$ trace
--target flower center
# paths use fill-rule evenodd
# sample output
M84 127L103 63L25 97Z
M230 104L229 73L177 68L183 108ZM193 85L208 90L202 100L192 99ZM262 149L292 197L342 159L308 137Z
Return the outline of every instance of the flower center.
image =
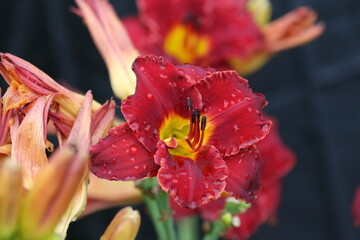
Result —
M201 116L199 111L196 107L193 110L190 98L186 99L186 106L189 113L189 118L184 118L176 114L172 114L165 120L160 129L159 133L160 139L164 141L167 144L169 153L173 155L177 155L193 159L195 159L197 153L203 145L205 145L210 136L212 132L212 125L207 122L207 116Z
M191 23L182 23L174 26L169 32L166 36L164 40L164 51L175 58L181 63L192 63L196 60L203 57L208 53L210 46L210 42L208 38L197 33Z

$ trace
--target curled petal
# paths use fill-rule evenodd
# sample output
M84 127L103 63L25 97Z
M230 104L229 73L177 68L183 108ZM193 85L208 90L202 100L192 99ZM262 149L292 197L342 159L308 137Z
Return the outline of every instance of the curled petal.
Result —
M229 169L229 176L226 180L226 186L225 191L229 194L237 198L239 198L247 202L251 202L255 197L257 192L260 187L260 180L262 163L261 158L259 153L254 146L242 151L237 154L229 157L224 158L225 161Z
M270 54L278 52L287 49L299 46L311 41L319 37L324 32L325 26L323 23L315 23L317 16L316 12L309 8L305 7L299 7L291 12L263 27L263 32L265 39L265 52Z
M199 106L200 102L200 96L198 92L194 87L195 81L187 75L183 71L178 69L172 64L160 57L150 56L138 57L134 63L133 68L137 77L137 85L135 94L122 101L122 105L121 109L130 127L134 132L134 134L145 147L151 152L156 153L156 144L159 139L159 135L158 130L163 122L174 112L181 116L187 118L189 114L186 108L186 98L190 96L193 106Z
M116 96L122 99L134 93L135 87L135 76L131 71L131 65L134 60L139 54L133 46L131 41L123 25L119 19L114 9L108 1L104 0L77 0L76 2L94 41L102 56L106 63L109 73L113 90Z
M52 98L47 99L44 97L40 97L28 113L12 136L12 151L11 158L21 166L22 166L24 178L24 188L31 188L34 179L41 168L46 165L48 160L45 152L46 146L45 139L46 133L47 115L49 107L49 102L51 102Z
M267 103L264 96L260 94L253 93L249 87L247 80L243 79L234 71L225 71L211 74L198 82L196 87L202 95L203 106L203 111L208 117L208 121L215 126L211 137L208 143L213 145L219 150L221 154L227 156L235 154L242 149L250 146L263 138L268 134L271 125L271 121L267 119L262 115L261 110ZM216 91L209 91L209 89L216 89Z
M79 150L83 153L88 153L90 146L90 132L91 116L92 102L93 98L91 92L92 91L88 91L83 102L73 126L68 138L67 143L69 144L76 145Z
M107 136L103 138L91 148L91 162L90 169L92 173L101 178L111 180L121 180L126 181L139 179L155 176L159 167L154 161L153 155L135 138L127 123L125 123L112 128L109 132Z
M78 152L74 146L65 146L54 153L51 157L48 165L39 173L33 186L24 200L21 216L20 227L21 234L31 239L41 239L54 231L56 226L68 208L69 204L73 200L74 196L83 183L87 172L87 162L88 158Z
M155 156L155 161L161 166L158 173L158 179L160 186L174 198L174 200L184 207L191 208L195 208L207 203L213 199L219 198L225 187L225 180L228 175L228 169L224 161L215 147L211 146L203 148L197 155L195 160L179 156L169 154L165 145L166 144L160 142L160 146Z
M136 236L140 226L140 216L139 212L135 210L135 211L130 207L126 207L119 211L110 224L107 228L105 232L101 237L100 240L134 240Z
M351 206L351 212L353 216L353 222L356 227L360 227L360 186L358 186L355 193L353 202Z

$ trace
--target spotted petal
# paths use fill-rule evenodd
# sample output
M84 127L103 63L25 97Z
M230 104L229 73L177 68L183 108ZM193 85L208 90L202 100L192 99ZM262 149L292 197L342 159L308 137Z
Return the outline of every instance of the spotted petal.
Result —
M189 208L194 208L200 206L209 202L210 200L219 198L225 187L225 180L228 174L228 169L224 161L215 147L211 146L205 148L197 154L196 159L191 159L179 156L169 154L164 143L160 142L159 148L155 155L155 161L161 166L158 173L158 179L160 186L174 198L174 200L183 206Z
M127 123L124 123L111 129L108 135L100 140L98 143L91 148L91 164L90 169L92 173L101 178L112 180L126 180L124 181L140 179L147 177L155 176L157 172L158 166L153 159L153 155L147 151L144 147L134 136Z
M159 139L158 129L167 117L172 113L176 113L184 117L188 117L188 112L186 108L186 98L190 96L193 106L199 106L200 100L200 96L198 92L194 87L195 81L171 64L160 57L150 56L137 58L133 66L135 72L137 77L137 84L135 94L123 100L121 109L130 127L134 132L134 134L138 139L150 152L156 153L156 144Z
M260 186L260 173L262 165L261 159L258 151L254 147L250 147L250 148L242 151L235 155L228 157L224 158L225 161L229 169L229 176L226 180L226 186L225 191L234 197L239 198L248 202L253 200Z
M221 154L227 156L235 154L242 149L250 146L265 137L268 133L270 129L271 121L267 119L262 115L261 110L266 104L265 97L260 94L253 93L249 87L247 80L243 79L234 71L225 71L221 72L215 72L197 83L197 88L201 93L204 106L203 111L208 117L208 121L215 126L211 137L208 143L215 146L219 150Z

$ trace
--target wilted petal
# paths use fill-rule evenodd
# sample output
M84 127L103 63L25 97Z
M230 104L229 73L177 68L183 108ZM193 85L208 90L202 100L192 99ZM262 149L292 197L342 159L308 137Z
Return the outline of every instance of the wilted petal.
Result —
M177 202L183 206L189 208L195 208L207 203L212 200L219 198L225 187L225 180L228 174L228 169L224 161L215 147L211 146L205 147L196 155L196 159L191 159L179 156L169 154L164 143L161 144L155 156L155 160L161 167L159 170L158 177L159 185Z
M236 154L239 150L250 146L263 138L268 134L271 125L271 121L267 119L262 115L261 110L266 104L265 98L262 94L253 93L248 84L248 81L242 78L234 71L225 71L211 74L198 82L196 87L202 95L202 100L204 104L203 112L208 118L208 122L215 126L208 143L213 145L219 150L221 154L226 156ZM212 91L209 89L216 89L216 91Z
M134 240L136 236L140 226L140 214L135 209L135 211L130 207L126 207L119 211L110 224L107 228L105 232L101 237L100 240Z
M53 153L47 166L43 168L37 177L33 186L24 200L23 209L21 214L20 229L21 234L31 239L40 239L53 232L56 226L68 208L76 193L83 183L87 172L87 159L73 146L64 146L63 148Z
M53 97L48 98L42 97L39 98L23 120L17 130L12 133L12 151L11 158L19 164L23 168L24 184L24 188L31 188L34 179L41 168L46 165L48 160L45 151L47 147L45 141L47 120L49 105Z
M155 176L159 167L154 161L153 155L136 139L126 122L111 129L106 137L102 138L97 144L92 147L91 152L91 164L90 169L92 173L101 178L111 180L121 180L126 181L139 179Z
M93 144L97 143L100 138L105 136L105 135L111 127L113 125L115 113L115 104L114 100L111 99L103 104L98 110L94 112L92 116L91 127L91 143Z
M11 237L16 229L20 207L20 204L23 197L22 178L22 174L21 170L13 160L9 159L5 159L0 162L0 181L1 185L0 190L0 239L12 239Z
M125 29L112 6L105 0L77 0L76 2L95 43L107 65L111 81L112 88L116 96L123 99L135 92L135 76L131 70L132 63L139 54L133 46L131 41Z
M258 151L253 147L248 148L248 149L241 151L237 154L229 157L224 158L225 161L229 169L229 176L226 180L226 186L225 191L231 195L247 202L251 202L255 197L257 192L260 187L260 182L262 163L260 155Z
M90 137L91 115L92 104L93 98L91 92L92 91L88 91L85 96L85 98L79 111L76 119L73 126L68 138L67 143L72 145L76 145L78 150L79 150L84 153L88 153L90 146L90 142L91 138Z

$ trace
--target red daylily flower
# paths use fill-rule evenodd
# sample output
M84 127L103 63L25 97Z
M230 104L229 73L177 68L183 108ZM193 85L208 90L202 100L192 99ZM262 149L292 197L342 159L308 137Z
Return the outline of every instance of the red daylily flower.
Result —
M269 117L272 121L273 125L270 132L263 140L259 141L256 145L261 155L263 161L263 165L261 175L261 187L257 194L257 198L251 203L251 207L244 213L236 215L240 220L240 226L231 228L226 234L226 238L233 239L247 239L256 231L258 227L268 221L272 222L276 222L276 214L280 200L282 183L282 178L294 167L295 161L295 155L282 141L278 132L276 119ZM225 201L226 197L224 197L194 210L191 210L180 207L175 201L171 199L171 207L175 212L175 218L180 218L198 213L199 213L204 220L213 221L218 220L224 208Z
M126 122L111 129L107 137L100 140L91 150L92 159L90 169L97 177L113 180L133 180L157 176L160 186L182 205L190 208L194 208L219 197L224 190L230 195L247 201L251 201L259 187L260 169L262 164L258 152L253 144L264 138L270 129L271 121L263 117L261 110L266 104L264 96L252 92L246 80L242 78L234 71L216 72L214 69L183 65L177 67L160 57L147 56L137 58L133 66L134 71L137 77L137 84L135 94L122 101L121 109Z
M356 190L353 203L352 204L351 208L351 212L353 216L353 222L356 227L360 227L360 185Z
M166 55L180 63L189 63L199 65L205 64L221 69L235 69L242 75L251 73L266 63L269 58L277 52L302 45L319 37L324 32L324 24L315 24L318 15L310 8L302 7L298 8L283 17L268 24L263 20L269 16L271 11L270 3L260 3L265 5L265 10L259 9L255 0L227 0L223 1L203 0L187 0L183 1L173 0L137 0L139 16L124 17L123 22L136 48L143 54L155 54ZM266 16L257 16L261 14Z

